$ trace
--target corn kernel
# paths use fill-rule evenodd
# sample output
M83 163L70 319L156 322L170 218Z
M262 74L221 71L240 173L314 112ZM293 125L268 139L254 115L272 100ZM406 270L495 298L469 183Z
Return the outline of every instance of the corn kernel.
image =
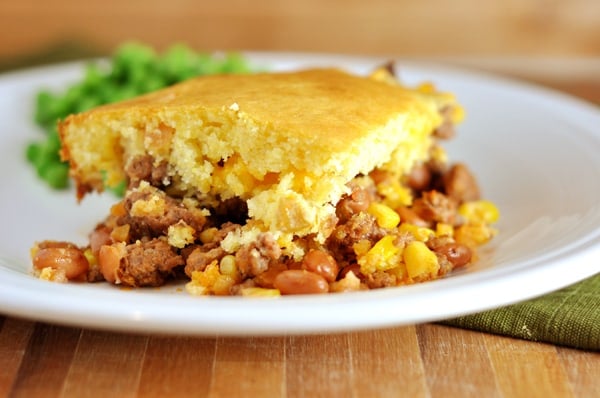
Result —
M497 232L495 229L490 227L485 224L465 224L456 229L455 232L454 237L457 242L466 245L470 247L475 247L483 244L490 240Z
M464 108L458 105L454 105L452 109L451 119L454 124L457 124L461 122L465 117L465 113L466 113Z
M406 246L403 252L403 257L409 277L415 279L425 279L436 276L440 268L437 257L423 242L417 241L413 241Z
M436 92L436 89L433 83L429 82L424 82L420 84L419 85L417 88L418 91L425 94L432 94Z
M366 239L362 239L364 240L360 240L353 245L353 249L356 255L358 256L362 256L366 254L371 248L371 242Z
M454 228L452 225L444 223L438 223L437 222L436 227L435 235L439 237L442 236L448 236L452 237L454 233Z
M413 224L407 223L402 223L399 228L399 231L404 232L410 233L417 240L423 242L436 235L432 229L424 227L420 227Z
M382 238L364 255L358 258L358 264L360 265L361 273L366 275L374 272L377 270L384 270L396 267L400 262L402 252L402 248L394 245L394 236L387 235Z
M237 282L233 278L227 275L219 275L215 280L212 286L211 291L216 295L229 295L231 287Z
M226 275L238 279L239 275L238 269L236 263L235 256L231 255L225 255L220 261L219 266L221 275Z
M218 231L218 229L214 227L213 227L202 230L199 235L200 241L205 244L213 242L215 238Z
M470 223L485 223L489 224L494 223L499 219L499 211L495 205L491 202L486 200L479 200L477 201L465 202L459 206L458 213Z
M86 248L83 253L87 260L90 267L97 265L97 259L95 255L92 252L91 248Z
M250 287L241 289L242 296L247 297L279 297L281 294L278 289L274 289L255 287Z
M391 229L397 226L400 221L400 217L399 214L389 207L381 203L373 202L368 206L367 212L375 217L379 226L387 229Z

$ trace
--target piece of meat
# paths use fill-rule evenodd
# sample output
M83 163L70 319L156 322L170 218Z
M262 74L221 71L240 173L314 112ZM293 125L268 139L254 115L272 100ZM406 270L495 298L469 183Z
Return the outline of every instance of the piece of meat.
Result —
M155 166L154 158L150 155L138 155L132 159L125 169L126 174L129 180L129 187L137 187L141 181L146 181L150 183L150 185L157 187L162 187L169 184L170 181L167 172L167 162L163 161Z
M184 260L168 243L161 239L154 239L146 241L140 241L126 246L126 254L121 260L117 275L122 284L135 287L140 286L160 286L164 284L168 278L174 276L176 268L184 264Z
M226 251L219 246L214 247L207 249L203 246L208 246L206 245L202 246L199 246L190 253L185 260L186 265L184 270L186 274L190 277L194 271L204 271L207 266L212 262L216 260L218 261L226 255Z
M337 225L332 233L326 242L326 246L338 263L344 266L356 260L356 257L353 248L354 244L362 240L367 240L373 243L377 241L386 235L386 231L378 225L375 218L368 213L362 212L351 217L347 223Z
M399 283L398 282L396 276L386 273L386 272L378 270L374 272L363 277L366 284L370 289L374 289L395 286Z
M466 201L478 200L480 197L480 190L475 178L466 165L459 163L452 166L448 171L444 173L442 179L445 193L450 197L460 204Z
M414 201L411 210L423 220L431 224L439 222L453 225L455 221L457 208L456 202L440 192L433 190L431 191L423 192L421 197Z
M130 236L132 240L139 239L143 237L154 237L166 235L168 231L169 226L176 224L182 220L196 231L201 231L207 221L206 217L200 209L196 208L188 208L179 200L168 196L162 191L153 187L149 187L140 191L130 191L124 201L125 213L117 219L117 225L130 224ZM150 203L153 201L160 203L155 209L140 211L136 209L140 203Z

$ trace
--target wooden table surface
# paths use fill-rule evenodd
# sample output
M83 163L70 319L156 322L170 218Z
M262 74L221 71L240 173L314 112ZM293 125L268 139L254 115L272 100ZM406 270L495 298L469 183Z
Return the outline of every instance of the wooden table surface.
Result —
M182 396L207 397L384 397L388 396L425 397L600 397L600 353L582 351L433 324L427 324L387 329L327 335L234 338L228 337L185 337L129 334L65 327L0 316L0 396L21 397L177 397ZM571 79L545 83L570 93L600 103L600 86L597 81L589 82L579 80Z

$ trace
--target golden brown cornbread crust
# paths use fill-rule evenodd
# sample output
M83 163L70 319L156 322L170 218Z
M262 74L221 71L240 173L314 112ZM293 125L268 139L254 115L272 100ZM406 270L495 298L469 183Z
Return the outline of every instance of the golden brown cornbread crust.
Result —
M71 172L81 197L90 190L103 190L104 184L113 185L126 177L124 171L128 163L138 155L152 155L156 165L166 161L172 191L181 196L195 196L207 205L233 196L247 201L251 226L280 235L328 234L326 230L335 211L335 204L347 190L346 183L359 174L367 174L376 167L400 175L408 172L416 162L427 160L432 142L430 135L443 121L439 110L454 103L454 98L430 96L395 85L349 74L335 69L312 69L298 72L208 76L192 80L133 100L105 106L69 117L59 125L63 158L71 162Z

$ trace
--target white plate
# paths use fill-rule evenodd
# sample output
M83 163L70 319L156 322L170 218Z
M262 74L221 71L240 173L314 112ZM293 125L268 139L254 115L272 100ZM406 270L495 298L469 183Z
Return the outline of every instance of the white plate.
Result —
M32 122L33 97L41 87L60 89L80 76L82 64L68 64L0 76L0 179L2 186L0 197L0 313L68 325L119 330L184 334L207 334L254 335L339 331L398 325L443 319L505 305L555 290L595 274L600 270L600 112L596 107L558 93L500 78L437 66L400 62L400 76L407 82L434 81L438 87L455 93L467 110L467 121L459 128L459 137L447 146L452 160L466 161L478 176L486 198L493 200L501 210L500 233L483 252L481 260L467 271L441 280L413 286L347 294L259 299L192 297L182 291L181 286L156 289L125 290L104 284L55 284L37 280L29 274L28 250L34 241L46 239L70 240L83 243L87 232L104 217L113 199L109 196L90 196L77 206L72 192L53 192L38 181L24 159L24 145L42 134ZM277 69L316 65L338 66L365 73L384 59L288 54L249 54L255 63Z

